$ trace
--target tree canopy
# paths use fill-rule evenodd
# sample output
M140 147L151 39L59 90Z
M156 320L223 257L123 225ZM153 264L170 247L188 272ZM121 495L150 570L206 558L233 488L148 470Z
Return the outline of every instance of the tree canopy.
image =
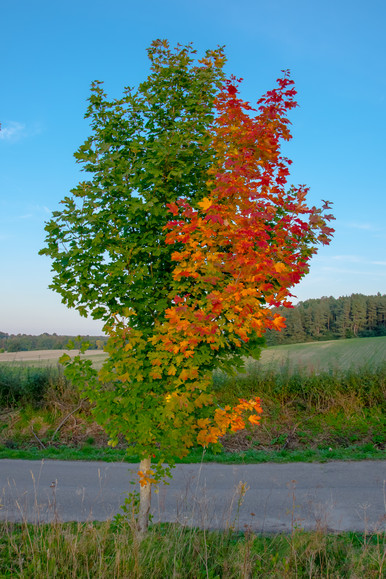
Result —
M285 319L273 309L278 305L290 307L291 288L308 272L310 259L320 243L329 243L333 231L327 224L332 218L327 201L321 208L307 207L307 187L286 187L290 161L281 154L281 142L290 139L288 112L296 106L294 84L286 70L254 108L239 97L239 79L224 77L224 49L209 51L197 62L191 45L171 50L166 41L154 41L149 50L151 74L136 90L126 87L123 98L109 101L100 82L93 83L87 116L93 133L75 155L90 177L75 188L47 225L47 246L40 252L53 258L54 279L51 287L60 294L65 304L97 319L103 319L109 339L105 350L110 354L99 374L79 356L69 366L69 372L95 404L95 417L111 436L112 445L123 435L147 464L140 472L141 484L153 481L148 461L156 449L160 452L159 473L162 461L185 455L192 445L216 442L228 429L235 430L260 422L260 399L235 401L235 406L219 407L211 391L211 371L218 367L230 372L243 365L243 357L258 347L267 328L283 328Z

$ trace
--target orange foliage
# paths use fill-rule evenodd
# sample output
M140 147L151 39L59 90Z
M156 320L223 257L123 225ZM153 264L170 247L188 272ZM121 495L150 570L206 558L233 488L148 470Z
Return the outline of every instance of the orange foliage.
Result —
M233 432L244 429L246 424L245 421L247 416L247 420L253 425L258 425L263 411L261 407L260 398L257 397L248 401L241 399L239 404L233 408L227 406L223 409L216 409L214 415L212 423L209 418L202 420L198 420L197 425L200 430L197 435L197 442L203 446L206 446L210 443L216 443L220 437L224 435L228 428Z
M291 138L287 112L296 106L293 82L286 71L276 87L258 101L258 111L238 97L238 80L234 78L226 82L215 103L218 115L211 132L215 160L208 172L208 194L193 207L184 197L169 205L170 212L175 218L166 225L166 244L179 244L171 257L175 264L173 274L174 284L171 291L172 305L165 312L165 319L157 323L158 332L151 339L155 349L152 374L153 379L174 378L174 389L184 388L189 391L192 408L200 408L203 403L195 404L210 383L210 372L216 365L216 357L233 355L235 350L246 351L246 345L250 340L263 335L267 328L281 330L284 326L284 318L273 311L275 306L291 307L291 290L309 270L309 260L316 251L318 243L328 244L334 231L326 224L334 217L326 213L330 204L325 201L322 208L308 207L305 201L308 189L304 186L285 188L291 161L280 154L280 142ZM245 428L246 423L258 425L261 412L260 399L242 401L233 408L216 409L212 418L198 419L195 424L197 443L204 445L216 441L228 430L235 431ZM214 405L213 397L208 393L205 405Z

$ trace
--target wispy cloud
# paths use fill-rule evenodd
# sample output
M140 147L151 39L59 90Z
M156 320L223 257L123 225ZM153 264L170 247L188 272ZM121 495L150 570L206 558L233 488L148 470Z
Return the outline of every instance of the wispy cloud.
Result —
M355 255L336 255L328 258L327 260L342 261L346 263L358 263L363 261L363 258L359 256Z
M25 212L18 215L16 217L17 220L21 220L36 219L36 218L40 219L43 217L45 218L52 213L49 208L43 205L39 205L28 205L24 207Z
M361 270L347 269L349 268L334 267L325 266L320 269L325 272L330 272L338 274L344 274L363 275L367 275L368 273L367 271Z
M371 223L367 222L362 222L364 223L358 222L350 222L345 225L350 228L368 231L378 231L379 227Z
M363 270L351 269L347 268L335 267L324 266L319 269L326 273L333 273L338 277L342 275L346 275L350 276L350 275L367 277L370 275L374 277L380 276L384 277L386 274L386 272L381 270L373 271L375 270L368 271L370 270ZM374 265L375 262L369 262L369 265Z
M7 141L14 141L18 140L24 136L26 132L26 126L22 123L10 121L4 125L2 124L0 128L0 140Z
M11 142L15 142L27 137L33 136L37 134L41 133L42 129L39 123L35 123L30 126L24 124L16 121L10 121L6 122L1 122L0 131L0 141Z
M344 265L356 264L369 265L373 265L386 266L386 261L380 260L374 260L370 261L367 257L356 255L343 254L341 255L334 255L332 256L319 258L318 262L320 267L323 267L323 269L329 269L339 271L344 271L340 269L338 270L336 266L329 267L324 264L338 262ZM317 262L315 259L314 266Z

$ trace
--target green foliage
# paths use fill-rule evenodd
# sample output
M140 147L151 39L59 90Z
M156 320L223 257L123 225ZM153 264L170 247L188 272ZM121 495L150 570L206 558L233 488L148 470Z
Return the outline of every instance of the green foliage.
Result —
M126 87L121 98L109 100L98 80L92 84L86 117L90 122L92 134L74 155L88 176L62 202L62 210L54 212L46 227L46 246L40 253L51 257L55 274L50 287L61 295L63 303L78 310L81 315L103 320L110 339L106 349L110 353L99 375L87 361L78 356L72 363L66 358L67 374L95 404L93 410L96 419L106 430L114 446L122 433L143 457L151 455L158 444L167 455L179 453L192 443L178 434L178 424L188 425L191 404L176 422L165 410L166 387L152 377L151 354L155 348L149 340L154 333L156 322L163 318L171 300L173 262L170 256L176 248L166 244L164 228L171 217L167 205L182 197L195 205L207 192L208 168L212 165L214 154L208 129L214 118L214 99L223 78L224 53L222 47L208 52L198 61L191 45L170 49L167 41L156 40L149 48L150 76L135 89ZM130 316L130 335L125 329ZM136 358L129 353L134 347Z
M55 274L50 287L60 294L65 304L76 309L83 315L112 322L112 314L127 315L128 309L133 308L137 315L132 324L146 333L168 305L172 269L171 254L174 249L165 244L163 229L170 217L166 205L183 196L192 202L199 200L206 190L207 172L213 157L207 129L214 117L213 101L222 76L222 67L225 61L223 50L207 51L205 58L195 63L195 52L190 45L171 51L166 41L154 41L148 51L152 73L136 90L126 87L122 98L109 100L99 81L92 83L87 114L93 133L74 155L90 178L80 184L62 201L63 209L55 212L46 227L46 247L39 253L51 256Z

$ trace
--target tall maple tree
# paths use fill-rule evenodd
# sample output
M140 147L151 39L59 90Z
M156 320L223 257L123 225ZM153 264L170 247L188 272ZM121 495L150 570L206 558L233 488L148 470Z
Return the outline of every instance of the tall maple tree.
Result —
M187 454L190 446L215 442L229 429L234 431L259 422L261 412L260 399L236 401L234 407L219 408L211 391L211 372L217 367L229 372L243 364L243 356L258 351L265 329L283 327L283 318L272 312L272 306L289 306L290 290L307 272L318 243L328 243L333 231L326 223L333 217L327 214L328 202L320 209L306 206L307 187L285 189L290 161L280 155L280 141L290 139L288 111L296 106L293 82L286 71L276 87L259 100L257 111L238 97L238 80L224 78L222 70L225 60L222 48L209 52L196 64L191 45L170 50L167 41L155 41L150 48L151 76L134 92L127 88L122 99L109 102L99 82L93 84L88 113L94 133L75 155L93 179L80 183L63 202L65 210L55 212L47 227L47 247L40 252L53 258L54 279L51 286L69 307L76 307L81 314L103 319L109 338L106 350L109 355L99 373L79 355L73 362L67 361L67 372L94 403L94 415L110 436L114 446L122 435L141 458L139 477L141 488L140 529L147 528L151 484L166 472L162 465ZM150 458L157 452L160 459L152 471Z

